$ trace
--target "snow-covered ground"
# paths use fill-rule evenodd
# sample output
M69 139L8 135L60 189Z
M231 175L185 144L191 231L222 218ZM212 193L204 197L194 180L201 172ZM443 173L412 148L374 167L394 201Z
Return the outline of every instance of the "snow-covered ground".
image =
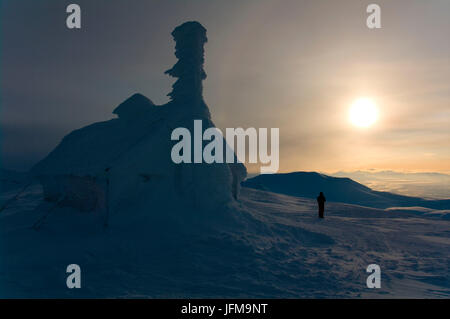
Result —
M43 201L41 186L34 184L14 202L0 213L0 297L145 297L247 297L326 298L345 297L386 298L409 297L450 298L450 212L416 208L375 209L347 204L327 203L324 220L317 219L316 204L313 200L243 188L240 203L198 219L183 218L183 222L154 216L161 212L140 212L128 211L112 216L109 226L105 228L102 213L82 213L69 208L61 208ZM73 263L81 265L82 289L67 289L66 284L66 266ZM373 263L381 266L381 289L367 289L366 284L366 267ZM10 190L1 194L2 204L17 192Z

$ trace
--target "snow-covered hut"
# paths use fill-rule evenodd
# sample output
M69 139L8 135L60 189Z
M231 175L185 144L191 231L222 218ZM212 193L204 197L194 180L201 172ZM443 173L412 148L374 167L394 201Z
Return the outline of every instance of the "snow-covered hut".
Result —
M40 180L47 200L86 211L107 208L113 212L147 211L154 209L165 209L167 213L180 208L211 211L235 200L239 191L240 183L246 176L245 166L240 163L191 164L187 163L175 164L171 158L171 149L175 142L171 140L172 130L178 127L186 127L192 131L194 120L202 119L203 130L214 126L202 95L202 82L206 77L203 67L204 57L204 44L207 40L206 29L197 22L186 22L175 29L172 34L176 42L176 55L178 62L167 73L177 79L170 94L171 101L165 105L157 106L142 94L135 94L122 103L112 112L119 117L103 122L95 123L72 132L63 138L60 144L46 157L32 168L32 174Z

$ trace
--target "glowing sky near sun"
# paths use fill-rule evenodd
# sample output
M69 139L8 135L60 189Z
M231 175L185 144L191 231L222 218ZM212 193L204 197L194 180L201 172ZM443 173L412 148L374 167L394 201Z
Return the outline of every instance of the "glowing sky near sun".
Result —
M163 73L175 62L170 31L185 20L199 20L207 29L205 97L214 121L219 128L233 127L280 128L280 171L315 170L326 172L374 168L384 169L450 172L450 62L450 44L448 40L450 1L382 0L376 2L382 7L382 29L370 30L365 25L367 1L356 0L328 1L275 0L181 1L78 1L84 12L83 29L69 34L59 11L65 12L65 5L51 0L33 1L3 1L0 28L2 35L1 109L0 121L2 132L2 165L8 168L27 169L44 156L69 132L82 126L111 118L113 109L133 93L140 92L158 104L165 103L173 80ZM376 103L376 116L360 117L359 122L376 120L366 127L355 125L349 120L349 111L356 100L367 97Z

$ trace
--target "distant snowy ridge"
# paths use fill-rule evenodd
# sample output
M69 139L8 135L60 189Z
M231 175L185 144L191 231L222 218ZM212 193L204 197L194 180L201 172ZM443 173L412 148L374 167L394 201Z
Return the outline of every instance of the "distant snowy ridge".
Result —
M450 200L428 200L416 197L405 196L386 192L375 191L367 187L348 178L330 176L314 172L295 172L291 173L266 175L260 175L246 180L241 184L246 187L299 197L316 198L320 191L324 192L327 201L340 202L378 208L386 208L398 206L417 206L435 209L450 209Z

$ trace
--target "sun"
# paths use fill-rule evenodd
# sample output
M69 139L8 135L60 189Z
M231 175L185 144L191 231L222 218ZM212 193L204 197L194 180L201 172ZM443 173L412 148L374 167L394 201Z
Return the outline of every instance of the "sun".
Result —
M378 117L378 109L375 102L369 98L359 98L353 102L350 108L349 113L349 119L352 124L359 127L366 128L371 126L377 121Z

